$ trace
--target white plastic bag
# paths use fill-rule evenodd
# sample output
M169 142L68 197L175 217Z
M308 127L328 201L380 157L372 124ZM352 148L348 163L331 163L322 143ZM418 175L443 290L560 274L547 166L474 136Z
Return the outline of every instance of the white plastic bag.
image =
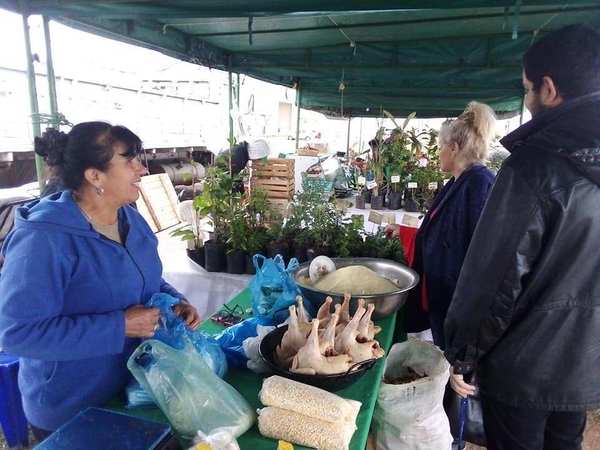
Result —
M216 428L208 436L201 431L198 431L197 436L194 440L193 445L189 450L196 450L204 448L207 446L212 450L241 450L235 438L227 428Z
M258 374L265 374L271 371L267 364L264 361L259 352L260 344L266 335L276 327L270 326L257 325L257 331L258 335L255 337L251 337L244 340L242 344L243 349L248 359L247 364L248 369Z
M234 388L214 374L200 354L192 348L177 350L157 340L147 340L138 347L129 359L127 366L139 383L150 393L173 427L186 439L194 439L199 429L207 436L215 429L224 428L237 438L251 427L256 417L253 409L243 397Z
M407 375L409 367L418 373L424 373L428 376L407 384L381 384L373 419L373 425L377 450L450 450L452 443L449 422L443 407L443 400L445 389L449 376L449 365L441 351L435 345L413 339L392 346L386 361L384 378L397 378Z

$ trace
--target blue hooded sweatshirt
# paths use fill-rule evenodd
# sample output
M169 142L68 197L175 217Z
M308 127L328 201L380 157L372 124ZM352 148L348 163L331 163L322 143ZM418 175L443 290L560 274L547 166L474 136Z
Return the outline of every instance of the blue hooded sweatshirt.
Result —
M183 297L162 279L162 267L157 251L157 240L142 216L133 208L128 206L118 209L118 222L124 244L119 244L97 233L83 215L68 190L33 202L18 209L14 228L5 241L2 251L5 261L0 278L0 346L4 351L20 357L19 383L26 417L34 426L53 431L86 407L103 405L123 389L129 379L126 361L140 340L125 337L124 310L131 306L146 303L154 293L165 292L176 297Z

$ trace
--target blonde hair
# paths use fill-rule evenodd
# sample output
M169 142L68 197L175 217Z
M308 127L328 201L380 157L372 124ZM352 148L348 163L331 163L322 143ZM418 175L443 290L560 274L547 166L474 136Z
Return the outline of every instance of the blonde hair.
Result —
M459 146L459 156L463 161L470 162L483 162L487 157L489 147L495 136L495 130L496 118L492 108L485 104L473 101L467 105L467 107L464 112L454 120L447 120L442 124L439 135L440 142L448 144L455 143Z

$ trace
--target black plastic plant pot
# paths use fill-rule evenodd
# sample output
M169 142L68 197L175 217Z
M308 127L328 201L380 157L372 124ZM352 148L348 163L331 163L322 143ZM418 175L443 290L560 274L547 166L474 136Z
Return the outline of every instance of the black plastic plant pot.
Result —
M384 196L382 195L373 195L371 199L371 209L375 210L379 210L383 209L384 205Z
M358 209L365 209L366 205L365 197L361 194L360 194L356 196L355 203L355 207Z
M407 212L420 212L420 206L418 202L414 197L414 194L411 193L410 190L405 191L404 210Z
M255 275L256 271L253 262L253 254L251 254L246 256L246 258L245 273L249 275Z
M226 268L226 263L225 246L223 245L225 244L210 240L205 242L204 249L205 247L205 269L209 272L223 272Z
M204 247L199 247L201 248L189 249L186 250L188 258L189 258L193 261L198 264L202 267L205 267L205 252Z
M270 258L274 258L278 253L282 256L285 263L289 261L290 256L288 243L284 241L276 241L270 242L267 246L267 256Z
M248 258L246 252L239 250L231 252L226 255L227 268L227 272L233 274L244 274L246 271L246 262Z
M310 263L315 257L323 255L331 257L332 253L330 248L326 246L314 246L308 249L307 250L307 259Z
M368 190L364 192L363 195L365 202L370 204L372 199L372 191Z
M402 204L402 193L400 192L390 192L388 195L388 208L391 210L397 210L401 208Z
M297 259L299 263L302 263L307 261L307 250L306 245L294 244L293 249L293 256Z

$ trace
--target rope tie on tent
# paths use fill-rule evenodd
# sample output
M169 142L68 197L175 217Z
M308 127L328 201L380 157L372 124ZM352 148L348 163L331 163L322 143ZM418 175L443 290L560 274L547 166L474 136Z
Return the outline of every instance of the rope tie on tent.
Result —
M347 39L349 43L351 48L353 48L353 56L357 55L356 54L357 48L356 42L341 28L340 27L331 16L327 16L330 21L336 26L338 31Z
M39 113L31 114L32 121L35 123L48 125L52 127L57 127L61 125L68 126L72 127L74 125L69 121L67 120L63 113L59 113L53 114Z

